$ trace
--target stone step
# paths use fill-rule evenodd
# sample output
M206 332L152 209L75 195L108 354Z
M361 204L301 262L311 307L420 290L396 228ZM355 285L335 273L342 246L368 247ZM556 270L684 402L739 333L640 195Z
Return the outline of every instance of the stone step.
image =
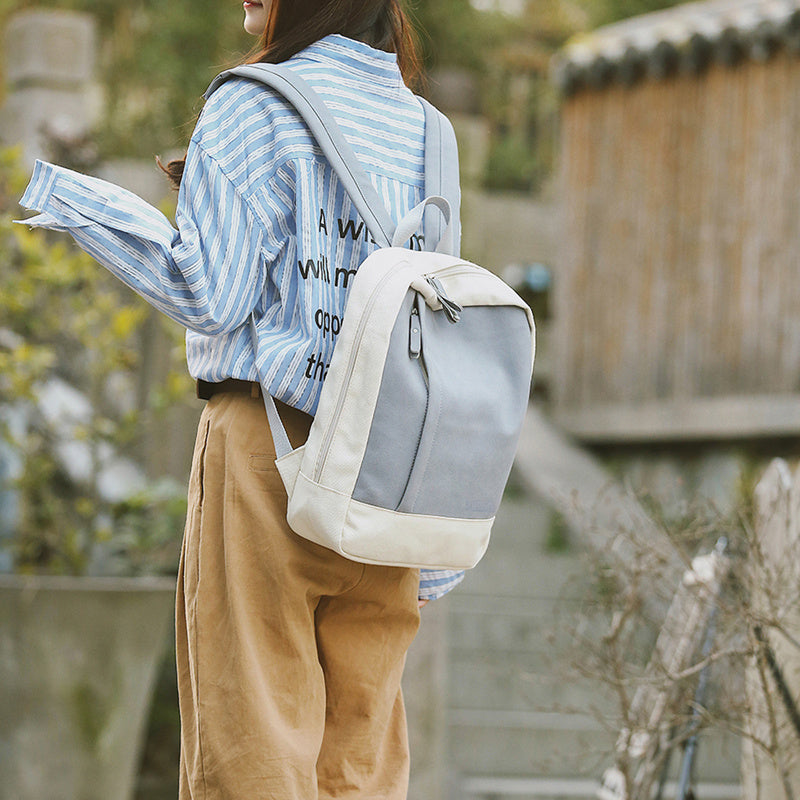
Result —
M493 528L491 540L485 556L474 569L469 571L465 582L454 599L463 593L513 596L515 602L524 602L525 598L556 598L564 595L565 589L575 597L585 594L586 581L577 580L585 575L586 568L583 559L585 544L579 540L569 541L567 550L555 552L547 548L552 526L558 524L552 509L533 496L503 500Z
M533 778L499 777L474 775L462 778L454 800L522 800L583 800L596 798L597 781L571 778ZM738 800L741 796L741 785L735 782L701 782L695 786L697 796L706 800ZM678 786L673 780L665 785L664 797L674 797Z
M569 775L594 779L601 775L616 736L597 727L582 726L580 720L567 716L564 727L555 728L552 724L539 727L486 727L461 723L448 725L449 765L459 774L504 775L554 777Z
M493 617L499 615L513 617L539 616L550 613L563 616L564 610L573 609L571 616L574 616L576 606L583 599L566 591L561 595L545 594L521 598L517 596L503 591L503 585L496 586L494 592L472 593L468 575L464 582L457 587L450 596L437 602L446 604L449 616L464 615L470 617L486 616Z
M562 715L533 712L528 714L521 713L451 712L449 717L448 736L449 762L459 775L478 774L489 776L548 777L572 777L597 780L612 762L617 732L603 729L590 715ZM714 731L700 737L696 755L694 773L698 780L735 784L739 779L739 740L732 735ZM683 753L677 749L671 760L671 777L676 778Z
M519 607L514 614L506 613L484 614L451 612L448 622L448 635L450 660L469 659L474 654L493 653L504 651L511 653L538 652L549 654L554 661L557 655L563 660L568 657L565 651L571 643L570 632L574 629L578 604L562 602L556 607L543 601L532 605L526 614Z
M584 713L589 707L611 712L616 707L610 689L601 685L569 679L562 670L538 653L511 654L507 653L482 654L471 660L451 660L449 667L449 689L448 706L454 710L480 707L484 709L554 711Z
M548 536L553 522L553 510L531 493L526 496L503 500L495 518L487 556L494 551L502 551L516 547L526 547L530 552L546 553Z
M546 600L551 602L563 597L579 598L585 596L588 590L586 575L586 565L578 557L566 554L550 556L537 547L531 553L525 547L510 548L505 552L495 549L491 543L487 554L479 564L467 574L465 581L454 600L463 594L499 596L511 596L514 602L523 604L531 600Z

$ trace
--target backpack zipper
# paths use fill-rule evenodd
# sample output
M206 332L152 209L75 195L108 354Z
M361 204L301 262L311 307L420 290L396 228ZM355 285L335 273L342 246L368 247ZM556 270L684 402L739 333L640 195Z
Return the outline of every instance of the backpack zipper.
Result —
M409 319L409 357L418 361L424 382L427 388L429 385L429 378L423 348L423 336L422 323L420 311L420 303L424 301L418 292L415 297Z
M416 299L414 305L411 311L409 322L409 356L413 359L419 359L422 351L422 339L421 324L419 312Z
M438 278L434 275L429 274L425 276L426 281L434 291L442 307L442 310L450 323L457 323L460 319L461 312L463 311L463 307L450 299Z

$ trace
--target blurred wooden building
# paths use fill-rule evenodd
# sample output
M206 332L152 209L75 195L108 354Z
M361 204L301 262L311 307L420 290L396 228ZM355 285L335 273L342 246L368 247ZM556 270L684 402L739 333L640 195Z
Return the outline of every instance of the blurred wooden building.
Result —
M556 420L586 442L681 441L800 435L800 0L709 0L631 19L573 39L560 54L552 71L563 94L561 131L562 177L561 248L555 290L553 397Z

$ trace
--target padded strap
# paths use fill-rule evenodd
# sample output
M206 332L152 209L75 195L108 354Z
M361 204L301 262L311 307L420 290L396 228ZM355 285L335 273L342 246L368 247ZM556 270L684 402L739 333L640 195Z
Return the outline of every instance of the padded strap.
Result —
M426 210L423 227L426 241L426 249L433 249L433 242L437 242L436 250L459 256L461 235L460 222L460 181L457 142L453 128L448 118L426 100L421 98L426 120L425 145L425 197L442 197L446 199L450 208L452 217L447 221L433 208ZM452 242L447 250L442 250L442 239L448 223L453 229Z
M233 68L218 75L205 92L206 99L224 82L236 75L265 83L285 98L297 111L307 124L315 139L342 182L375 241L382 246L388 246L392 240L395 226L384 204L334 118L319 96L307 82L294 71L284 66L260 63ZM452 255L460 253L460 187L457 142L450 121L430 103L420 97L425 116L425 196L444 196L452 209L454 230ZM423 217L426 249L434 249L434 243L440 244L445 228L441 215L432 209Z
M339 178L374 239L382 246L390 246L396 227L382 201L332 115L313 89L299 76L291 70L277 65L260 64L242 66L222 73L215 78L204 95L206 99L224 82L235 75L259 81L271 87L288 101L302 117ZM287 455L293 450L273 398L266 389L265 381L261 380L263 400L277 458ZM258 352L258 336L255 315L251 315L249 322L254 359Z
M395 226L383 202L332 115L320 98L304 79L288 68L270 64L240 66L222 73L214 79L205 94L207 99L219 85L233 76L239 76L259 81L269 86L285 98L297 111L303 119L339 178L374 239L382 246L389 246L394 232Z

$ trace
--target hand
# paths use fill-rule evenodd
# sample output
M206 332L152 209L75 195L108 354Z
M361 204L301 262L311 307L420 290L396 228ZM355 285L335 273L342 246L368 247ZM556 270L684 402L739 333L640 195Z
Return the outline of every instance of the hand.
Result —
M430 601L426 599L421 599L417 602L420 609L421 609L427 605Z

